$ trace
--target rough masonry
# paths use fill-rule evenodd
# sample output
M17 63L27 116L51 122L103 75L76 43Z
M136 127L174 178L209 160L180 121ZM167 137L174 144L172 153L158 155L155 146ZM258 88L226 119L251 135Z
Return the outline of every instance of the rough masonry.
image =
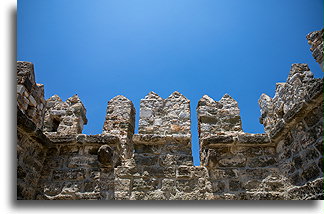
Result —
M200 150L200 166L193 166L191 148L190 113L190 101L179 92L174 92L165 100L152 91L140 101L139 133L135 135L135 109L133 103L124 96L118 95L108 102L105 120L102 133L95 135L82 134L83 125L87 124L86 109L77 94L64 101L57 95L44 100L44 86L35 82L34 67L31 62L17 62L17 199L26 200L184 200L303 200L324 199L323 194L323 79L315 79L307 64L292 64L286 82L277 84L274 98L262 93L259 102L261 110L260 123L264 125L265 133L253 134L243 132L239 104L227 93L218 102L205 94L197 104L198 129ZM323 30L307 34L313 57L323 67Z

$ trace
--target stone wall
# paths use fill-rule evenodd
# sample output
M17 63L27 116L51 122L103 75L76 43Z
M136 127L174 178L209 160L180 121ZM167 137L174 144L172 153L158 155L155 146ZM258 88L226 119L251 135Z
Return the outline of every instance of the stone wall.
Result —
M208 196L210 189L210 184L206 185L208 182L207 177L207 171L205 167L197 167L192 165L192 158L190 144L190 137L181 136L159 135L146 135L141 134L134 135L133 139L135 151L134 156L127 165L117 167L115 171L116 180L115 181L115 200L193 200L204 199Z
M110 200L114 198L114 169L120 161L118 146L119 141L118 137L109 135L89 135L80 134L76 135L50 135L51 144L48 149L42 172L39 186L43 190L41 194L37 195L36 199L65 200L78 200L82 199L91 200L100 200L98 199Z
M17 199L21 199L30 200L35 199L38 194L42 194L42 190L39 184L40 175L43 170L44 161L46 157L47 149L50 142L47 138L31 119L18 108L17 111L17 177Z
M43 164L46 155L47 147L49 141L42 132L45 108L44 89L43 84L36 84L33 64L29 62L24 62L18 61L17 64L17 199L35 199L36 195L43 191L39 187L40 172L42 172Z
M238 104L232 97L227 94L225 94L219 102L215 101L211 98L209 96L205 95L199 100L197 108L198 120L198 133L200 138L210 137L210 136L214 135L219 132L230 131L242 131L242 127L241 123L240 112Z
M140 105L140 113L139 130L139 134L153 134L166 135L171 134L186 135L190 135L190 101L179 92L173 92L167 99L163 99L154 92L150 92L145 98L141 100Z
M165 100L152 91L140 102L139 134L135 134L135 109L133 103L124 96L119 95L111 99L108 103L102 134L94 135L82 134L83 125L87 123L86 110L77 94L63 102L57 94L45 101L42 85L35 83L33 64L26 62L17 62L17 199L74 200L202 200L298 200L323 199L323 79L315 79L307 64L292 64L286 83L277 83L275 96L272 98L265 94L261 95L259 102L261 113L260 121L264 126L265 133L253 134L243 132L238 103L226 93L218 102L206 95L199 100L197 107L198 126L201 166L193 166L191 147L190 101L178 92L174 92ZM313 42L315 53L319 43L317 38L319 34L315 32L306 37Z
M309 33L306 37L308 41L308 42L311 46L310 50L315 60L319 63L322 70L323 71L324 71L323 58L324 47L323 43L324 35L324 29L320 30L322 31L316 31Z
M36 124L37 128L43 129L44 114L45 110L44 87L42 84L36 84L35 80L34 67L33 63L27 62L17 61L17 105L22 112Z
M280 176L277 162L276 147L270 140L267 135L263 134L231 133L224 134L203 139L201 144L203 148L201 155L203 156L202 163L208 169L210 182L212 183L213 199L249 200L264 199L270 200L283 199L283 191L286 185Z
M106 133L118 136L121 142L120 145L122 154L121 155L121 160L124 161L132 157L133 153L133 145L131 140L134 133L135 127L135 109L132 102L124 96L118 95L110 100L107 107L106 116L103 128L103 133Z
M265 94L262 94L259 100L259 104L261 109L260 123L264 125L265 129L265 132L269 134L272 139L277 136L280 132L286 125L286 124L299 117L298 113L299 114L303 114L303 110L307 108L310 103L312 107L312 101L322 94L323 84L322 79L314 79L312 73L309 68L307 64L292 64L286 83L277 83L276 88L275 96L272 98Z
M69 98L64 102L61 99L57 94L46 100L46 109L44 119L44 132L48 132L53 133L65 135L68 134L75 134L82 133L83 125L87 124L86 109L77 94Z

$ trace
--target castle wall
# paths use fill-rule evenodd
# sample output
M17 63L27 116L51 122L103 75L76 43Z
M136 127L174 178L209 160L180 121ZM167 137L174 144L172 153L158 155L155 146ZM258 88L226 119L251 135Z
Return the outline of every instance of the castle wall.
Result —
M135 127L135 109L133 104L130 100L123 96L119 95L110 100L108 103L105 120L103 127L103 134L111 134L120 137L121 156L121 160L124 161L132 157L134 148L133 149L132 137L134 133Z
M75 134L82 133L83 125L87 124L86 111L84 106L79 97L75 95L69 98L64 102L61 99L57 94L46 100L46 105L44 119L44 132L47 132L61 134Z
M288 190L287 197L291 199L305 200L306 199L321 199L321 191L323 188L323 103L321 102L318 106L310 110L305 116L305 117L291 125L290 130L278 140L278 144L277 148L280 173L284 176L288 178L292 186Z
M45 102L43 95L43 86L35 83L33 64L26 62L17 62L17 199L73 200L79 199L88 200L280 200L296 200L323 199L323 79L315 79L307 64L293 64L291 68L286 82L277 84L275 96L272 98L263 93L259 100L261 111L260 123L264 125L265 133L253 134L243 132L239 106L237 102L226 93L218 102L206 95L199 100L197 108L198 128L201 166L193 166L191 147L190 101L177 91L164 100L152 91L140 102L139 134L134 134L135 124L135 109L132 102L123 96L119 95L111 99L108 103L102 134L94 135L82 134L83 125L87 124L86 109L76 94L64 102L56 94ZM320 58L315 49L322 44L318 39L319 32L306 36L312 42L315 58Z
M22 112L30 119L36 124L37 128L42 129L43 125L44 118L45 106L46 103L44 97L44 86L41 84L36 84L35 80L34 67L33 63L27 62L17 61L17 105Z
M145 98L141 100L140 109L139 134L147 134L168 135L172 134L185 135L190 135L190 123L191 125L190 116L190 101L179 92L173 92L167 99L162 99L160 96L153 92L150 92Z
M207 172L205 167L197 167L192 165L192 158L189 137L180 137L157 135L138 135L133 137L135 151L133 160L132 158L127 165L117 167L115 174L117 178L116 183L115 200L192 200L205 199L208 194L208 184L206 187L207 178L206 180Z
M242 127L241 123L240 112L237 102L231 97L227 94L225 94L220 101L215 101L211 98L205 94L198 102L197 108L198 124L198 133L200 138L204 138L212 136L220 132L238 131L242 131Z
M205 165L208 170L213 189L213 199L253 199L265 197L269 199L279 199L280 190L274 189L267 189L267 191L262 191L262 186L267 184L265 179L278 174L277 161L275 147L266 135L262 134L232 133L230 134L225 134L204 139L202 141L203 160L202 165Z
M45 108L44 89L43 84L36 84L33 64L29 62L24 62L18 61L17 64L17 199L35 199L36 195L43 191L39 187L39 182L40 174L42 170L47 148L46 146L49 142L45 135L42 133Z
M324 29L320 30L322 31L316 31L309 33L306 37L308 41L308 45L309 43L311 46L310 51L311 51L313 56L316 61L317 62L319 63L322 70L323 71L324 71L323 58L324 47L323 43L324 33Z
M47 146L50 142L42 132L30 118L19 109L17 109L17 172L17 199L34 200L38 194L41 194L43 190L40 188L39 183L40 175L43 169L43 164L46 157Z
M43 191L43 194L39 195L39 199L62 200L78 200L82 199L91 200L97 200L101 199L110 200L114 198L114 168L119 164L120 160L118 146L119 141L118 137L107 135L86 135L80 134L78 135L54 135L48 136L52 143L48 149L41 176L40 187Z

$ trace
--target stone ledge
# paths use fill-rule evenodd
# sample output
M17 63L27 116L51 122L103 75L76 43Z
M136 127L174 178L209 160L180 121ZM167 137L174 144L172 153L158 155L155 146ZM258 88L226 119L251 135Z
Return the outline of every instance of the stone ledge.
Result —
M169 141L175 141L180 144L190 145L191 141L191 135L163 135L145 134L135 134L132 139L132 140L134 144L139 144L154 145L165 144Z
M31 120L20 110L18 106L17 107L17 129L18 129L30 135L30 137L34 139L39 143L45 146L49 146L53 144L51 142L49 139L41 130L37 128L35 123Z
M218 133L218 135L216 135L209 137L201 139L201 147L208 147L229 146L234 145L245 146L268 146L272 144L267 134L254 134L238 132L228 132L230 133L225 132L223 133Z
M118 137L113 135L106 134L88 135L84 134L80 134L76 136L77 143L89 143L106 144L115 144L119 142L120 141Z
M120 141L118 137L113 135L103 134L94 135L78 134L69 134L71 135L64 134L60 134L48 132L47 131L46 136L55 144L104 144L115 144L119 142Z
M285 136L285 134L290 128L292 126L298 122L302 119L303 119L303 115L306 115L313 110L316 106L320 105L323 101L323 94L321 90L321 93L319 93L306 103L301 103L294 108L293 107L294 111L290 111L285 114L284 117L275 124L274 125L269 134L271 139L276 141L280 140L282 136ZM320 84L322 89L323 87L323 82Z

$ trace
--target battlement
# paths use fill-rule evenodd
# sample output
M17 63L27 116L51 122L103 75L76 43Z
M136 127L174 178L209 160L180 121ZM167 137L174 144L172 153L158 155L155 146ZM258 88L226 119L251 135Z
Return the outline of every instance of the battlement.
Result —
M190 101L184 96L180 93L176 91L171 94L168 98L162 99L160 96L153 92L150 92L145 98L141 100L140 105L140 113L139 130L139 134L145 134L168 135L191 135L190 128L191 123L190 118Z
M87 124L86 109L77 94L69 98L64 102L61 99L58 95L54 95L46 101L46 107L44 119L44 131L59 134L61 135L82 133L83 125Z
M294 119L298 118L299 114L308 109L313 107L312 102L321 102L322 98L323 84L323 79L314 79L312 73L306 64L292 64L286 83L277 83L275 95L272 99L267 94L262 94L259 100L261 111L260 123L264 125L266 133L270 134L271 139L275 137L284 129L284 127Z
M36 84L35 80L34 67L32 63L28 62L17 61L17 104L18 108L30 118L36 124L38 128L43 129L43 121L45 110L44 87L44 85L40 84Z
M313 56L316 61L317 62L319 63L322 70L323 71L324 71L323 58L323 53L324 47L323 43L324 35L324 29L320 30L322 31L316 31L309 33L306 37L308 41L308 45L309 43L311 46L310 51L311 51Z
M220 132L225 132L230 131L235 132L242 131L242 125L240 115L240 110L236 101L229 95L225 94L219 102L215 101L211 98L209 96L205 95L199 100L197 108L198 122L198 130L200 139L204 139L204 138L212 136Z
M259 102L261 114L260 123L264 125L265 133L253 134L243 132L239 104L227 93L218 102L205 94L198 102L197 111L200 152L200 166L193 166L191 147L191 139L190 100L176 90L165 100L152 91L141 100L138 133L134 133L135 127L135 110L133 102L120 94L108 101L105 119L102 133L95 135L82 134L83 126L87 124L86 109L77 94L64 101L56 94L45 101L43 84L36 84L33 64L29 62L17 62L17 193L17 199L74 200L78 199L113 200L240 200L283 199L288 200L323 199L323 79L315 79L307 64L292 64L286 83L277 83L274 98L262 93ZM323 41L319 37L324 31L309 34L307 38L311 44L314 58L320 62L324 53L318 48L323 46Z

